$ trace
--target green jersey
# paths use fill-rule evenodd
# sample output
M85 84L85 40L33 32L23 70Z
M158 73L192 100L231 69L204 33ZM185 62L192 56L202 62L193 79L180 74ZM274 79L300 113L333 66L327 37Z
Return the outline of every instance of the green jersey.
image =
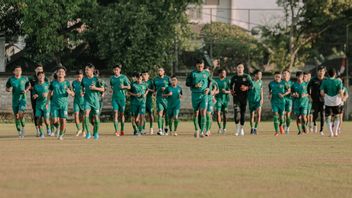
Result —
M166 88L171 85L171 81L169 77L168 76L164 76L162 79L159 75L158 77L154 78L153 83L153 85L156 91L156 97L158 98L162 98L163 91L162 88L163 88L167 89Z
M172 93L172 95L167 97L168 103L170 107L180 107L180 99L183 94L182 92L182 88L178 85L174 87L172 86L170 86L166 88L165 93L166 94Z
M290 90L293 84L293 82L291 80L287 81L283 80L282 82L284 83L285 87L285 93L288 92L289 88ZM291 94L289 94L285 96L285 99L288 100L292 100Z
M274 81L271 81L269 84L269 91L271 94L271 102L275 104L280 104L284 105L284 98L281 98L279 94L284 94L285 92L285 83L284 85L283 81L278 82Z
M18 78L17 78L14 76L13 76L9 78L6 84L6 88L11 88L12 86L12 100L13 104L17 103L20 100L26 100L26 95L24 92L29 86L29 82L27 77L22 76Z
M203 71L193 70L187 77L186 82L186 86L190 87L192 92L195 93L204 93L204 92L208 87L209 89L209 82L211 82L210 75L210 74L208 71L204 70Z
M112 76L110 79L110 84L112 88L113 92L113 93L112 97L118 99L124 99L126 96L126 90L121 88L121 86L130 86L130 82L126 76L122 74L118 75L120 76Z
M100 98L101 94L99 91L93 90L90 89L90 86L95 85L93 86L99 87L103 87L101 83L98 78L94 76L95 77L90 78L86 77L83 78L82 83L81 82L84 92L84 98L85 102L91 104L95 104L95 103L100 101Z
M153 90L154 90L154 85L153 80L150 79L144 83L146 83L148 89ZM147 101L152 101L153 92L148 92L147 97Z
M255 80L257 81L253 81L252 80L253 84L251 88L248 93L248 100L250 103L253 102L257 102L261 101L262 98L261 97L262 90L263 86L263 84L262 80Z
M68 106L68 94L67 89L71 89L69 81L65 80L61 82L57 81L59 80L54 80L50 83L49 90L52 91L51 103L53 106L62 107Z
M223 93L223 90L228 91L230 91L230 80L227 78L222 79L219 78L215 79L215 80L218 86L219 92L215 97L216 97L216 100L220 100L226 102L230 101L229 100L229 94L227 94Z
M308 88L308 83L306 82L298 83L300 82L294 82L291 88L291 94L296 93L298 94L298 98L295 97L293 100L294 103L297 104L304 105L308 105L309 100L308 96L302 97L304 94L308 94L308 91L307 86Z
M321 85L320 90L323 90L325 94L332 97L338 95L341 89L342 91L343 87L342 81L339 80L335 78L327 78L325 79L324 79Z
M145 94L147 90L147 86L146 83L133 83L131 87L131 93L137 94L141 94L140 95L139 97L135 96L134 95L134 99L133 102L137 104L144 103L146 98L144 97L144 93Z
M82 82L77 80L76 80L72 82L72 87L75 94L74 99L74 103L81 104L84 102L84 97L82 93L83 93Z
M49 83L47 82L45 82L41 84L38 83L34 85L33 90L33 95L37 94L39 96L36 99L36 107L41 109L46 106L48 96L49 88Z

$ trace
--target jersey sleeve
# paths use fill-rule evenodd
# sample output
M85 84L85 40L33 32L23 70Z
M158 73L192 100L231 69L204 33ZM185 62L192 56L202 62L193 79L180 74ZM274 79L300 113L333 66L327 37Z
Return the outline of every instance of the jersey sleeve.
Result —
M125 83L124 81L125 85L124 83L125 86L130 86L131 84L128 78L125 76Z
M6 88L11 88L12 86L11 81L11 77L7 80L6 84Z
M50 82L49 87L49 91L53 91L53 82L54 81Z
M186 78L186 86L189 87L193 87L193 85L192 80L193 82L192 76L192 72L188 74Z

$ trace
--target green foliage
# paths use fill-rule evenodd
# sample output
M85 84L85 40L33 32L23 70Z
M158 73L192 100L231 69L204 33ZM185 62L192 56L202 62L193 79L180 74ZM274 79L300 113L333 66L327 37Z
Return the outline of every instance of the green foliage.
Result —
M220 58L225 61L221 64L224 66L229 68L230 67L240 63L246 63L252 66L257 67L262 66L265 60L264 59L266 53L264 47L259 43L255 37L245 30L237 26L227 24L218 22L213 23L205 25L202 30L201 34L204 38L206 44L204 49L210 49L212 45L213 55L214 58Z

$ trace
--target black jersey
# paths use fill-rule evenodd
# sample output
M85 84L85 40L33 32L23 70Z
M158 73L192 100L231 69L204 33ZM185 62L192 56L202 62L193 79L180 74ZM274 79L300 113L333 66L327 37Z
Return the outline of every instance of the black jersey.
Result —
M231 88L234 92L234 102L239 101L243 101L243 100L247 101L247 99L248 93L253 84L251 77L247 74L244 74L240 76L236 74L231 78L230 84ZM248 86L249 88L249 89L245 91L241 91L241 89L240 89L242 85Z
M321 80L316 77L313 77L308 84L307 90L311 97L313 102L323 102L324 100L322 96L320 94L320 87L324 79Z

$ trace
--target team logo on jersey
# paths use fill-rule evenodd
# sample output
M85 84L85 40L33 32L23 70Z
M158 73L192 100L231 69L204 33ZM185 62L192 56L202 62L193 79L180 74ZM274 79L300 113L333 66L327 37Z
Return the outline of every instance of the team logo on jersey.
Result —
M203 74L203 78L206 78L206 74Z

